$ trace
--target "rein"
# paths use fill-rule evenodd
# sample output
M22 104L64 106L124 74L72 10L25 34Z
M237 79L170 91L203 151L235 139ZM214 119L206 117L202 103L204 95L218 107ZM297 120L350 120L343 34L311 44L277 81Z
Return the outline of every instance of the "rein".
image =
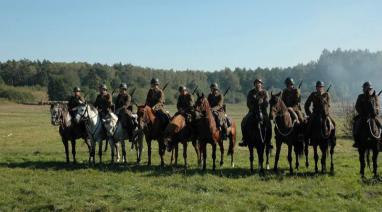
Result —
M295 125L297 122L297 120L294 120L292 124L292 126L288 132L287 133L283 133L280 129L277 123L277 121L273 120L274 123L278 133L279 133L284 137L286 137L290 135L294 130Z
M371 119L370 117L367 121L369 127L370 133L374 139L380 139L381 137L382 131L380 128L379 131L379 135L375 135L372 129L371 124Z

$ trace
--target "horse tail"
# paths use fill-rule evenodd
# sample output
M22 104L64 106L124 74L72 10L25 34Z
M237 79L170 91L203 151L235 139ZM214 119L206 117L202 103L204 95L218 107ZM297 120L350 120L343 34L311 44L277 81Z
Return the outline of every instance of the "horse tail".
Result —
M229 155L233 155L234 154L234 150L236 143L236 124L233 120L232 122L231 131L229 137L229 146L227 154L229 157Z
M295 148L296 152L299 157L303 156L305 147L305 142L302 137L301 139L299 135L295 146Z

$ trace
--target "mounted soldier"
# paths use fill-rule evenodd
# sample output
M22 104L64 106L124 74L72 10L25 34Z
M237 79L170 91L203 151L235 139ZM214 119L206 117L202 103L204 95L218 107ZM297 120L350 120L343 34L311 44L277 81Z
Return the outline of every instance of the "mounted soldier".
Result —
M298 121L298 123L303 123L304 119L304 114L302 113L300 104L301 102L301 94L299 89L295 87L294 79L287 77L285 81L286 88L284 89L282 93L282 97L281 97L283 101L290 111L292 115L297 116L295 117Z
M268 101L268 95L266 91L263 87L264 82L260 79L256 79L254 82L254 88L248 92L247 99L247 106L249 110L247 114L243 119L241 125L242 131L244 131L244 128L249 117L256 114L256 108L260 108L260 111L259 116L261 117L254 117L262 122L263 122L270 128L270 122L267 110L269 102ZM243 138L241 143L239 143L239 146L243 146L241 147L247 146L247 142L243 132ZM271 140L270 136L266 136L270 138L266 138Z
M168 114L164 109L165 98L163 90L159 87L159 79L155 78L153 78L150 83L151 85L151 87L148 92L146 99L146 105L150 107L155 111L157 115L167 123L168 123L169 119L169 115Z
M208 96L208 100L217 125L217 128L222 131L222 135L224 141L227 135L227 124L224 106L224 96L221 94L217 83L212 83L210 86L211 92Z
M179 92L179 94L177 102L177 106L178 114L182 114L185 118L187 123L190 123L192 120L193 115L194 111L193 104L193 98L191 94L189 93L188 89L184 86L180 86L178 90ZM175 117L177 114L174 115L174 116Z
M311 93L306 101L304 107L306 115L307 113L308 119L308 127L307 132L308 130L308 135L311 135L311 130L312 120L319 117L325 113L328 113L326 114L329 118L329 119L335 128L335 123L331 116L329 115L329 111L324 111L324 109L321 105L326 104L328 109L330 108L330 104L331 104L330 100L330 96L328 92L324 90L325 86L325 83L321 81L317 81L316 84L316 91ZM313 110L309 109L313 103Z
M112 96L107 91L107 87L105 84L101 84L99 87L99 93L94 104L94 107L96 107L101 116L101 117L105 117L107 113L111 110L112 104Z
M72 118L75 114L75 111L73 111L74 108L84 103L85 103L85 101L83 97L81 95L81 89L78 87L74 87L73 91L73 95L69 98L68 103L68 110Z
M119 87L119 93L114 103L115 107L115 114L119 117L117 118L121 121L122 127L128 130L128 134L131 139L132 133L132 131L134 127L137 123L134 122L135 119L133 118L131 100L131 96L128 92L128 88L126 83L121 83Z
M380 107L378 95L375 95L375 90L373 94L373 88L371 83L369 82L365 82L362 87L363 89L363 94L360 94L357 99L356 103L355 108L358 114L354 119L354 132L355 142L353 146L354 147L358 148L359 142L358 144L359 140L358 138L361 122L366 122L367 120L371 118L375 118L377 126L381 129L381 123L382 123L379 116L380 111ZM372 102L372 104L374 108L370 108L370 102Z

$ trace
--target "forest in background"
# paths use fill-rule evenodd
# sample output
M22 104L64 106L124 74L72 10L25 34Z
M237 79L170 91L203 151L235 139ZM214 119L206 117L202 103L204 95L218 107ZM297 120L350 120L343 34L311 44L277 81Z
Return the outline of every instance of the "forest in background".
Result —
M252 87L254 79L259 78L264 80L266 89L276 92L284 88L284 81L286 77L293 77L298 85L303 80L301 88L304 98L312 91L317 80L323 80L327 85L332 84L330 92L335 100L340 101L346 100L353 101L360 92L362 83L366 81L371 81L378 92L382 87L382 51L372 52L368 50L345 50L337 49L332 51L323 50L317 61L313 61L306 64L299 64L292 67L258 68L254 69L246 68L224 69L211 72L196 70L164 70L119 63L108 65L96 63L92 64L81 62L54 62L46 60L31 61L27 59L19 60L11 60L0 62L0 98L5 98L19 102L23 102L23 98L29 102L33 100L39 101L41 97L33 97L26 88L30 87L32 91L46 91L50 100L62 100L70 96L73 86L80 86L90 101L94 100L97 93L98 84L105 83L109 88L110 92L122 82L126 82L129 86L130 90L135 89L134 98L138 103L144 101L152 77L159 78L162 85L169 83L166 89L166 103L171 104L176 103L177 90L180 85L185 85L192 91L197 85L200 92L209 92L209 85L213 82L217 82L223 92L228 88L230 89L225 98L227 103L239 103L245 101L246 94ZM21 86L22 89L13 89Z

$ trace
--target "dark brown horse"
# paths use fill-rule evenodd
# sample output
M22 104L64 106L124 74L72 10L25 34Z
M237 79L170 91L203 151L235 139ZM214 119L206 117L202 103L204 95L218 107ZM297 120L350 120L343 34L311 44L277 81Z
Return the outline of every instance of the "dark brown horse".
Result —
M336 145L336 130L334 124L331 119L329 115L329 104L322 98L318 109L319 113L317 114L313 114L310 118L309 128L309 132L310 144L313 145L314 152L315 168L315 172L318 173L318 162L319 158L317 149L319 147L322 153L321 164L321 172L326 174L326 159L328 150L329 150L331 162L330 172L334 174L334 166L333 161L334 149Z
M171 161L173 160L173 156L175 153L175 165L177 165L178 153L178 144L181 143L183 144L183 156L185 165L185 169L187 169L187 150L188 142L191 141L195 149L197 156L198 163L200 166L199 147L196 141L195 131L191 125L191 123L187 124L185 118L182 114L178 114L171 118L170 122L167 126L164 132L164 142L167 147L168 151L172 151Z
M359 126L358 135L354 136L354 139L358 139L358 147L360 166L360 173L361 177L364 177L365 161L365 154L367 154L368 164L369 166L369 151L371 150L373 154L372 156L373 166L373 171L374 177L377 177L377 164L379 151L381 144L382 139L381 138L381 130L377 123L376 116L370 116L368 117L360 117L358 121L359 121ZM377 114L375 105L374 98L369 98L368 105L368 110L369 110L368 114ZM375 92L372 94L375 96Z
M58 104L52 104L50 108L51 118L51 124L55 126L59 126L59 132L63 143L65 148L66 162L69 163L69 146L68 142L71 141L73 161L73 163L76 163L76 139L83 138L88 147L89 152L90 150L90 144L87 135L86 130L82 130L82 129L79 125L74 123L71 116L69 112L66 104L56 103Z
M271 142L272 132L271 125L266 123L266 118L268 117L263 117L261 111L260 104L257 104L254 109L252 113L248 116L244 126L243 127L243 135L246 139L246 140L250 154L250 170L253 175L254 171L253 165L254 157L254 148L256 148L258 156L259 170L259 174L263 174L264 172L263 164L264 160L264 150L266 154L266 158L267 170L269 167L269 158L271 150Z
M159 118L155 113L155 111L150 107L146 105L140 105L142 106L137 106L138 108L137 112L138 118L138 124L140 129L144 132L148 148L148 165L151 165L151 141L153 140L157 140L158 142L159 149L159 153L161 160L161 166L164 166L164 156L166 148L164 142L164 130L166 127L168 123L164 121L164 119Z
M203 159L203 170L206 170L206 160L207 156L206 153L206 146L209 142L212 146L213 170L216 171L216 146L219 145L221 154L220 167L222 167L224 162L224 148L222 136L222 132L216 127L216 123L212 113L210 105L207 99L204 94L200 95L198 93L198 97L195 103L195 108L197 115L195 122L198 140L200 147L201 156ZM231 166L235 166L234 165L233 157L236 140L236 124L232 120L232 126L228 128L227 133L227 137L229 140L229 144L228 155L231 155Z
M273 120L275 127L274 127L276 143L276 152L274 169L277 173L278 169L278 162L280 154L282 143L286 143L288 147L288 155L287 157L289 164L290 175L293 173L292 158L292 147L294 150L296 159L296 168L298 171L299 165L299 157L303 154L304 148L304 141L303 137L298 135L301 133L300 126L297 122L298 122L298 118L294 111L293 111L287 107L281 98L281 92L277 94L271 94L270 105L270 119Z

